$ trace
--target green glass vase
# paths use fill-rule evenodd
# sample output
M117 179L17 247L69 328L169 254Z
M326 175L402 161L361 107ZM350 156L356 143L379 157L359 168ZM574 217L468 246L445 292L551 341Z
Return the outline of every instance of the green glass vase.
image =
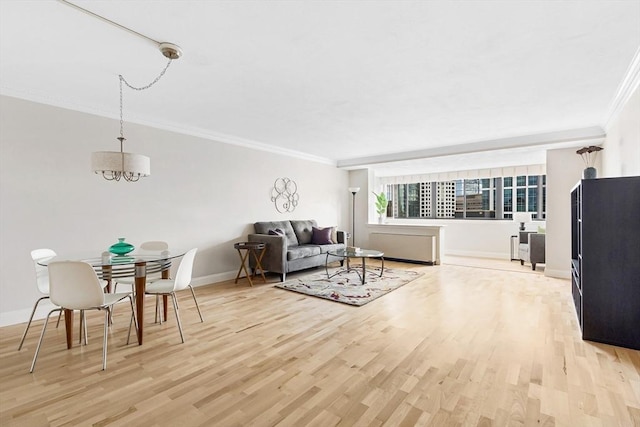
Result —
M131 252L135 249L135 247L129 243L125 242L125 238L118 238L118 243L116 243L110 246L109 251L110 252L116 255L125 255Z

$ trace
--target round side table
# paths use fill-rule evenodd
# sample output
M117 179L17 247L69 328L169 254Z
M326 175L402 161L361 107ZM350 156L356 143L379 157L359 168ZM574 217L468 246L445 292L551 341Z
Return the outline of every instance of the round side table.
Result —
M249 280L250 286L253 286L252 276L255 279L256 272L259 270L265 284L266 280L261 263L262 258L265 252L266 244L258 242L239 242L234 244L234 248L237 250L241 260L241 264L237 275L235 281L237 284L243 269L245 273L245 277ZM248 272L246 264L251 255L257 263L252 275Z

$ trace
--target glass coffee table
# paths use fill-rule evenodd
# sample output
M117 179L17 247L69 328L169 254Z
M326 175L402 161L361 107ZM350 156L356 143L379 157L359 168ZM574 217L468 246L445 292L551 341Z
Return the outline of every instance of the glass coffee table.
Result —
M376 250L364 249L360 249L356 251L344 249L339 249L337 250L328 250L325 264L325 268L328 278L353 271L357 273L360 278L363 285L366 283L366 258L381 258L382 264L379 276L382 276L384 269L384 252ZM339 270L330 276L328 269L329 256L338 257L346 261L346 268L339 269ZM359 269L352 268L349 261L353 258L360 258L362 261L362 272L360 273Z

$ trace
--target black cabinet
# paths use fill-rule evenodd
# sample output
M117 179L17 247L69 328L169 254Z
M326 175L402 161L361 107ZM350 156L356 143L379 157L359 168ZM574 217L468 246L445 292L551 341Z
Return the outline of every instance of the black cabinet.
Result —
M571 272L572 292L583 339L636 349L640 349L640 177L612 178L581 180L571 192L571 259Z

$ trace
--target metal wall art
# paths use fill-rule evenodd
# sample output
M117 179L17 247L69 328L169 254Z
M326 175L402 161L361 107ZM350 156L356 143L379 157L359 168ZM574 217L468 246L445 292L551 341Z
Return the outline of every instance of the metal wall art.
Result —
M277 178L271 191L271 200L275 205L277 211L281 213L288 212L293 212L298 204L299 196L297 192L297 184L292 180L285 178Z

